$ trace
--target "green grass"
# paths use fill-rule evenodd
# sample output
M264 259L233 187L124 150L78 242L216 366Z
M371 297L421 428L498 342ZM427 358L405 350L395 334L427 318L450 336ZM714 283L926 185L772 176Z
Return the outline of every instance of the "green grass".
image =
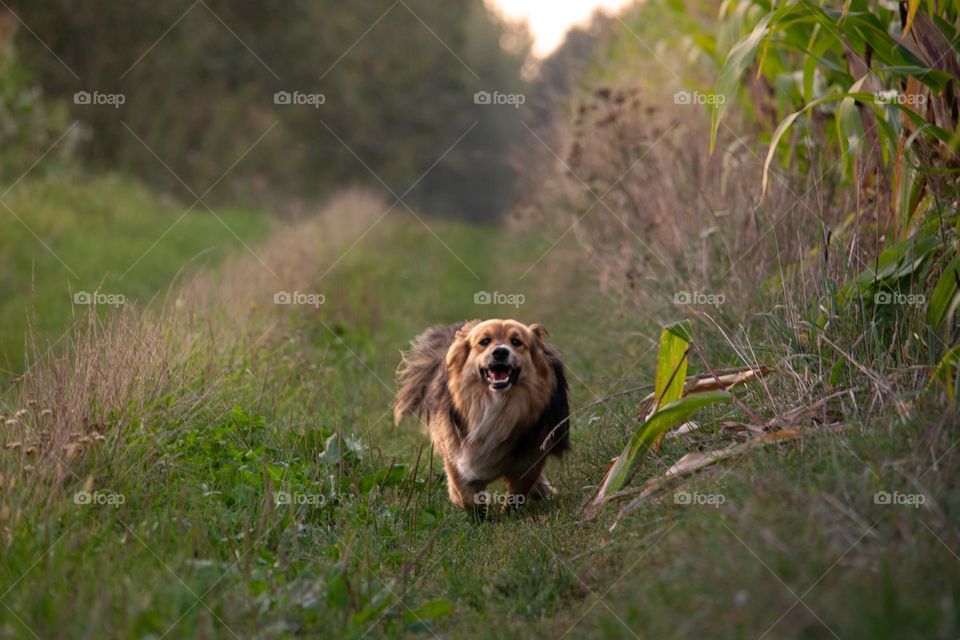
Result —
M207 405L173 423L149 425L121 451L95 450L101 462L93 487L125 496L122 506L75 505L72 496L86 479L69 477L47 504L16 519L3 515L4 561L0 566L0 637L87 637L455 637L459 638L568 637L758 637L776 623L767 637L799 637L955 638L960 630L957 450L951 447L955 435L941 416L921 414L905 424L866 410L864 393L840 405L848 427L838 435L820 435L725 463L685 485L683 490L725 496L720 507L677 505L670 493L642 507L609 532L615 508L586 523L579 507L592 495L608 461L629 438L636 397L626 397L578 415L573 424L574 454L548 471L563 494L557 502L529 504L522 512L481 521L449 506L441 470L412 422L393 427L388 413L397 352L428 323L504 314L545 324L570 365L575 409L613 391L651 381L658 326L678 313L667 301L643 317L622 312L597 289L565 242L524 279L519 278L547 246L542 239L495 228L429 221L449 250L412 218L392 218L380 224L321 279L331 255L313 264L313 287L328 296L321 310L288 308L286 336L215 383L230 390L230 406ZM692 442L664 447L663 461L673 461L688 448L717 445L719 418L744 418L733 409L703 417L706 432ZM474 305L478 290L525 294L526 302L517 309ZM876 505L872 495L881 490L927 495L923 508ZM733 359L726 344L697 324L703 346L719 366ZM316 495L313 505L275 505L275 491ZM760 412L771 406L755 388L740 395ZM641 479L662 471L665 462L649 458L639 470ZM922 405L928 396L907 399Z
M956 410L926 381L939 356L936 332L924 326L922 309L841 306L833 294L856 270L802 272L777 234L750 245L751 216L703 221L742 238L763 277L727 275L707 242L686 240L676 268L692 282L675 282L635 246L641 273L620 291L616 279L599 288L591 262L631 251L614 226L613 240L585 259L575 237L609 213L599 207L554 248L552 240L583 212L549 206L556 233L521 232L508 225L484 227L391 214L368 230L365 213L349 201L324 233L267 259L290 254L301 259L275 283L223 225L200 206L151 247L191 203L166 201L123 179L59 177L22 183L4 199L51 251L9 213L0 247L0 367L21 370L23 331L33 325L44 347L80 317L69 296L79 290L120 293L141 304L164 292L180 271L211 267L226 254L243 257L211 269L227 276L211 288L223 308L196 294L174 308L159 331L117 333L155 341L120 353L150 363L169 341L170 369L145 367L141 398L111 387L83 396L92 406L55 405L93 415L107 439L72 456L29 455L10 441L43 438L23 424L0 427L0 638L372 638L914 638L960 638L960 456ZM498 315L544 324L565 358L572 388L572 454L546 471L561 497L481 520L449 505L440 464L412 420L394 427L389 412L399 351L429 324ZM765 420L845 388L824 413L801 419L805 437L722 462L649 500L614 525L622 499L586 520L582 509L637 426L638 392L584 409L607 395L652 382L660 327L684 317L692 321L695 341L715 367L742 365L744 353L780 368L769 380L733 392ZM716 70L707 57L691 58L683 37L711 26L652 20L639 8L600 50L582 79L582 89L641 85L670 108L670 88L711 90ZM659 475L688 452L714 450L742 440L722 427L750 419L731 404L696 414L702 429L645 457L628 487ZM719 308L677 307L671 293L696 281L700 264L705 283L728 296ZM259 212L217 212L257 252L269 225ZM320 308L269 305L269 291L294 288L326 295ZM474 304L479 291L525 296L518 307ZM701 211L693 191L677 196L677 218ZM16 407L0 396L4 418L21 409L39 413L24 390ZM647 43L664 40L671 69L653 63ZM136 371L128 361L100 359L82 352L103 370ZM923 498L923 505L877 503L878 494ZM798 236L802 255L818 264L823 248ZM75 494L89 488L107 504L76 504ZM827 418L844 426L833 433L817 428ZM812 234L822 221L796 218ZM101 313L108 329L125 316ZM690 373L703 372L705 364L691 356ZM687 3L713 16L713 3ZM307 501L278 505L277 494ZM53 387L70 377L41 379Z
M4 232L0 242L0 367L15 375L23 371L24 335L29 326L35 333L41 353L77 320L85 308L73 305L73 293L94 291L122 295L132 304L144 304L166 287L182 268L188 272L203 264L211 264L230 252L242 250L241 240L248 243L265 234L270 223L258 212L235 210L216 210L216 216L199 204L183 217L191 203L157 196L136 183L117 177L96 177L56 174L50 178L22 181L3 199L9 208L0 206L0 214L4 219Z

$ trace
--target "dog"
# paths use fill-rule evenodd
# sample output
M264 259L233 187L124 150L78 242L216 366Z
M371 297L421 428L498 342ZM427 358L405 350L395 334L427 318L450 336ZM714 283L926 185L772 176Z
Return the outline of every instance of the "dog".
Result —
M490 500L485 486L500 478L505 484L504 508L522 505L529 496L550 497L557 494L542 472L549 455L560 457L569 450L569 391L562 362L556 350L544 343L548 332L539 324L526 325L514 320L490 319L430 327L413 341L398 367L394 418L398 425L404 416L414 414L425 419L429 437L444 463L450 501L458 507L480 509Z

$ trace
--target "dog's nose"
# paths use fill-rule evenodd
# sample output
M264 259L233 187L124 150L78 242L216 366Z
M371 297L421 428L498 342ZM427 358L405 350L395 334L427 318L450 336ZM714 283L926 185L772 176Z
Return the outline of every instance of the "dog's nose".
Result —
M492 356L494 360L501 361L505 360L508 358L510 351L505 347L496 347L492 352Z

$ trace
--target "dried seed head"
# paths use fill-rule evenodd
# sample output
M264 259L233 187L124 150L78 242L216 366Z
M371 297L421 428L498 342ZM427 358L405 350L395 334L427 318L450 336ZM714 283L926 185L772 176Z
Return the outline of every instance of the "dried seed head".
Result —
M82 450L82 446L78 443L71 443L64 446L63 449L64 450L66 459L69 460L77 456Z

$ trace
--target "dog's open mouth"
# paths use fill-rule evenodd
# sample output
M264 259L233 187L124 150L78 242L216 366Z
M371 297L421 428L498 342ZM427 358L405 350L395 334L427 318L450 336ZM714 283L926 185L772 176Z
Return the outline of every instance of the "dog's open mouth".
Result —
M510 366L506 364L493 364L486 368L481 368L480 371L481 378L494 390L500 390L505 389L515 383L519 374L519 369Z

